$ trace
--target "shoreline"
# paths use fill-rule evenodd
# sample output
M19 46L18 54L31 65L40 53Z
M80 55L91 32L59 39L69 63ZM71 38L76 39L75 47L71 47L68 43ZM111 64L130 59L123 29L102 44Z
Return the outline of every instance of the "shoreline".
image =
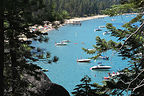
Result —
M63 26L67 24L75 24L73 23L77 22L81 23L79 22L84 21L98 18L103 18L109 16L107 15L95 15L95 16L81 17L77 17L70 19L66 19L64 23L62 24L61 25L59 21L55 21L54 24L58 26L56 27L60 27ZM44 23L46 24L43 26L39 25L41 26L34 25L36 26L31 26L30 29L31 32L36 31L40 31L42 33L46 33L55 29L52 23L48 24ZM46 22L48 22L47 20Z
M103 18L109 16L107 15L95 15L95 16L81 17L77 17L70 19L66 19L64 23L62 24L61 25L59 21L55 21L52 25L52 23L48 21L45 21L45 23L42 27L42 25L38 26L39 25L30 26L29 28L31 33L32 32L39 31L44 34L49 32L53 30L55 30L55 26L53 26L53 24L57 26L58 28L68 24L82 24L79 22L93 19L99 18ZM25 35L24 37L24 34L20 36L19 40L27 41L31 41L33 39L28 38L27 39Z
M65 21L65 24L70 24L76 21L84 21L98 18L103 18L109 16L107 15L97 15L93 16L83 17L77 17L70 19L69 19Z
M59 21L55 21L52 25L52 23L48 21L45 21L50 23L45 23L44 26L39 25L41 26L34 25L36 26L31 26L30 28L30 32L40 31L42 33L47 33L53 30L55 30L55 26L53 26L53 24L57 26L58 28L68 24L82 24L79 22L83 21L90 20L94 19L107 17L109 15L95 15L95 16L81 17L75 17L71 19L65 19L65 22L62 24L61 25ZM23 37L19 39L26 41L28 40L28 39L24 37ZM123 15L130 14L138 14L136 13L126 13Z

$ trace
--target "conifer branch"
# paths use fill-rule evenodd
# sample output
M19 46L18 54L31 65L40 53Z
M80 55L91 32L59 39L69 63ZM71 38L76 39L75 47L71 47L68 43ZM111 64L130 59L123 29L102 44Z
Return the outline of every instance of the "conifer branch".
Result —
M144 86L144 84L140 85L139 85L132 90L135 91L136 89L141 87Z
M144 78L137 87L133 88L133 91L137 90L136 89L141 87L144 86L144 84L141 84L144 82Z
M134 78L131 82L130 81L128 86L127 89L127 96L128 96L128 90L132 82L136 80L144 71L144 69L135 77L137 78ZM142 85L143 85L143 84L142 83Z
M120 48L120 50L121 50L128 40L130 38L139 31L141 31L144 26L144 21L139 28L126 39L123 44Z

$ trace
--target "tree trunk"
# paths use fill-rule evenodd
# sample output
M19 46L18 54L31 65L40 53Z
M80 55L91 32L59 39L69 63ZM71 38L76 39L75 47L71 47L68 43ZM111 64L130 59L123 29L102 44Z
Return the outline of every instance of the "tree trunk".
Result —
M3 96L4 94L4 87L3 89L4 85L3 79L4 77L3 76L4 62L4 55L3 57L4 53L4 27L3 24L4 18L3 14L4 16L3 5L3 0L0 2L0 40L1 44L0 49L0 96Z
M9 41L10 47L10 51L11 63L11 67L12 71L11 69L12 73L12 79L11 77L12 81L11 84L12 82L12 94L13 96L17 93L15 93L16 91L17 81L18 83L17 79L17 75L18 77L16 66L17 68L16 54L16 50L15 52L16 48L14 47L16 47L14 38L13 37L12 35ZM12 34L13 34L13 33L12 32Z

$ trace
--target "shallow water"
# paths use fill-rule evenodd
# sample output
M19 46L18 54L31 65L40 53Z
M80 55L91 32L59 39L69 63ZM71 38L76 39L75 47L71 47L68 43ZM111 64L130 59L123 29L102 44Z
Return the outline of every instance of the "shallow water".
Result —
M103 30L94 32L94 29L98 28L98 26L105 26L107 22L108 23L113 23L116 27L120 28L122 24L126 23L127 22L132 19L134 15L125 15L121 16L111 17L106 17L103 19L95 19L81 22L82 24L81 26L77 25L68 25L61 27L57 30L55 30L48 32L49 42L47 43L43 43L33 42L34 46L36 46L44 49L50 52L52 56L58 56L60 60L56 63L48 64L41 62L38 63L38 65L45 69L49 69L49 72L45 72L52 82L62 85L65 88L71 93L75 87L75 85L80 84L80 80L86 75L87 75L91 78L92 82L91 83L97 82L96 83L102 84L102 81L105 76L108 76L108 72L116 72L121 69L128 66L128 64L127 60L123 60L116 54L111 50L107 52L104 53L104 55L109 56L111 60L103 60L99 59L95 61L93 60L92 59L90 63L79 63L77 62L77 58L88 58L92 56L87 54L81 49L82 47L92 49L92 45L94 45L96 41L95 40L96 36L99 36L107 40L112 40L116 41L117 39L108 35L103 35L103 31L104 32L108 30L105 28L100 28ZM93 66L97 64L99 62L101 62L106 65L110 65L112 68L109 70L102 70L93 71L89 69ZM62 40L70 40L71 42L66 46L56 47L54 42L58 42ZM115 22L110 20L115 19Z

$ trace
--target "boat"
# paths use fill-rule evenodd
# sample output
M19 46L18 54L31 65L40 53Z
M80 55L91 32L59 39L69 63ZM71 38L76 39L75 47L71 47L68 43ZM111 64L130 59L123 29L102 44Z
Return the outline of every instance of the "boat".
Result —
M112 74L108 73L109 76L108 77L104 77L104 79L109 79L118 75L120 75L120 73L118 72L115 73L114 71Z
M81 25L81 22L79 21L73 21L72 24L75 25Z
M65 43L69 43L71 41L69 40L62 40L61 42Z
M105 26L99 26L99 28L105 28Z
M55 46L64 46L68 44L64 42L58 42L60 43L55 43Z
M91 67L90 69L92 70L97 69L109 69L113 67L109 66L108 66L100 64L99 65Z
M95 29L94 32L98 31L102 31L102 30L98 28L99 29Z
M104 79L110 79L111 77L109 75L108 77L104 77Z
M117 19L111 19L111 21L115 21Z
M48 72L48 69L40 69L44 72Z
M105 35L109 35L111 33L107 31L106 31L102 34Z
M142 53L138 53L136 54L135 55L135 56L142 57Z
M77 59L77 62L90 62L91 59Z
M109 60L109 57L105 56L99 56L98 58L106 60Z
M96 51L96 49L92 48L94 49L86 49L89 51Z

